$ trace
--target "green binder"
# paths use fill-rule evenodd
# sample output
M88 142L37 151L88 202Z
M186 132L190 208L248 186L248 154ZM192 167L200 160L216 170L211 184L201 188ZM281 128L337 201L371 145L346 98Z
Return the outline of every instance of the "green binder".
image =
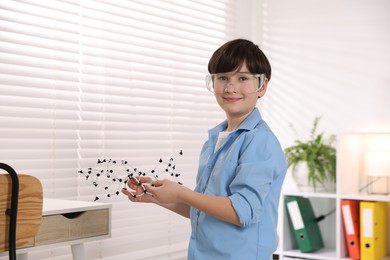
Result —
M289 196L285 198L286 210L288 214L288 218L298 245L301 252L312 252L317 250L323 248L323 242L320 230L309 199L302 197Z

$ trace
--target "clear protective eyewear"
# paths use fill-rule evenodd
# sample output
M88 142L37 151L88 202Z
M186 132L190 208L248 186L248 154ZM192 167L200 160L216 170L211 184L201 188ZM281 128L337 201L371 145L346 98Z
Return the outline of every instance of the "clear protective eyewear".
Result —
M210 74L206 76L206 85L207 89L211 92L220 94L227 91L230 83L234 89L239 92L248 94L257 92L261 90L266 78L264 74L256 74L244 72L236 72L232 73L222 73Z

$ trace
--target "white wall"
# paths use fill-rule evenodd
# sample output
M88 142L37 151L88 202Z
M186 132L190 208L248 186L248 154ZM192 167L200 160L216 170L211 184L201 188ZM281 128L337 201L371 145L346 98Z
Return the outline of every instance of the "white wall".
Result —
M291 145L297 136L289 126L292 122L300 137L307 138L315 116L322 116L319 127L328 134L338 134L350 132L390 132L390 1L383 0L265 0L262 3L262 20L258 25L263 35L256 36L269 59L273 68L272 76L266 95L260 102L264 117L276 134L284 147ZM288 173L284 186L285 190L294 189L295 183Z
M279 137L283 146L291 145L296 136L289 126L291 122L302 137L307 136L314 117L321 115L320 129L330 134L338 134L348 132L390 132L390 1L384 0L329 0L325 1L315 0L263 0L264 17L262 34L264 49L270 60L273 69L273 73L268 92L263 101L264 116Z

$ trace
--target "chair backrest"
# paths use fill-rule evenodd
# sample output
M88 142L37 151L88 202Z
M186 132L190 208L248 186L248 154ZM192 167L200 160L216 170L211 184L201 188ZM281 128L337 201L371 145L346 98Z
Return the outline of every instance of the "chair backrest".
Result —
M38 233L42 220L42 212L43 194L41 182L36 178L32 176L22 174L18 174L19 184L19 190L18 207L16 231L16 247L18 248L29 242ZM8 251L8 244L9 222L10 218L7 213L11 206L11 176L7 174L0 174L0 252Z

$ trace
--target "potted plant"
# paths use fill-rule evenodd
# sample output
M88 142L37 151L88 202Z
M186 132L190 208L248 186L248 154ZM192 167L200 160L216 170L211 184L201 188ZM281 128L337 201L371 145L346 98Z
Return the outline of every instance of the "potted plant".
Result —
M316 117L313 122L313 126L310 132L310 137L308 141L295 140L295 145L285 148L284 150L289 167L290 168L291 166L294 179L302 179L299 172L306 171L307 177L304 178L308 186L313 188L315 192L318 187L328 190L327 184L332 184L333 188L335 187L336 177L336 149L332 146L335 140L335 136L331 135L329 138L325 138L324 133L317 133L320 117ZM298 186L303 186L298 183L297 180Z

